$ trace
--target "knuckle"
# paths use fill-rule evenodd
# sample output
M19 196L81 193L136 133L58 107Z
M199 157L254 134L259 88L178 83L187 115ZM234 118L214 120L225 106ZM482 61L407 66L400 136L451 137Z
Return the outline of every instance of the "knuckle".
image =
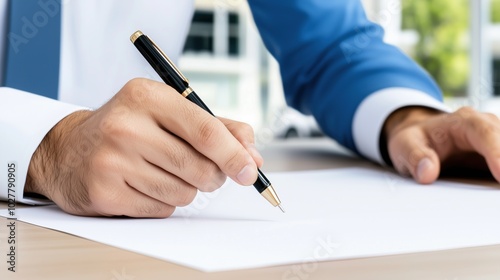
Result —
M215 179L213 180L215 181L217 186L218 186L215 190L219 188L226 182L227 178L227 177L223 172L219 170Z
M446 121L445 123L447 127L449 127L450 130L457 130L461 128L462 126L463 121L463 117L459 115L455 114L451 114L446 117Z
M239 123L238 132L241 135L248 140L251 140L253 143L254 133L252 126L246 123Z
M174 208L175 210L175 207L166 205L161 203L148 203L146 204L142 202L138 202L135 206L136 212L139 216L162 216L162 217L166 215L170 212L170 208ZM170 213L168 216L172 215Z
M206 185L210 184L209 183L208 176L202 170L198 170L193 176L193 180L194 186L198 189L202 191L205 191Z
M433 128L430 134L432 141L437 144L442 144L449 140L447 130L442 127L435 127L437 128Z
M198 132L198 137L197 139L201 149L204 150L208 150L212 149L217 146L220 142L219 134L220 128L221 123L214 118L208 117L200 124Z
M153 182L148 185L148 193L152 195L154 197L159 199L162 198L166 197L170 195L169 187L167 186L172 185L162 181L160 182Z
M117 111L113 112L106 117L102 120L101 129L103 136L107 136L111 139L115 138L130 137L135 137L139 134L137 129L135 129L128 119L127 115L132 113L131 111L122 107L124 109Z
M168 202L174 206L185 206L189 204L193 200L196 195L196 189L182 182L177 182L174 180L169 179L167 180L151 184L149 187L149 193L154 197L162 201Z
M148 80L143 78L136 78L129 80L124 86L122 91L122 94L128 96L128 95L132 95L136 92L138 91L140 92L145 86L146 88L148 84Z
M212 192L220 188L225 182L227 178L227 176L221 171L217 167L217 171L213 173L209 183L208 183L204 189L203 192Z
M497 128L486 122L481 118L477 117L479 118L475 118L471 119L470 123L471 125L480 136L485 137L490 137L497 134Z
M109 189L101 186L95 186L89 193L89 199L93 208L99 213L108 213L117 206L118 196L118 192Z
M184 187L179 191L175 193L175 199L173 204L176 206L186 206L192 202L195 198L197 193L196 189L190 186L186 187Z
M144 78L134 78L126 83L122 89L117 96L120 102L131 108L135 108L140 106L140 105L145 103L148 104L154 99L154 92L152 89L152 81Z
M202 186L204 187L200 188L200 191L205 192L212 192L220 188L222 186L218 184L218 183L214 181L210 181L210 182Z
M166 156L172 165L180 170L184 169L187 165L188 162L192 162L193 160L192 155L184 150L182 147L175 145L172 144L165 147L165 152Z
M474 115L477 115L477 111L473 108L468 106L464 106L457 110L456 113L460 116L467 118Z
M253 127L250 125L246 123L241 122L239 123L240 125L240 130L245 132L247 134L252 134L253 136L254 130L253 132Z
M176 208L175 206L167 205L162 205L162 209L154 216L161 218L167 218L171 216L174 212Z
M453 116L457 116L461 120L469 127L474 124L475 121L480 115L474 108L470 107L462 107L455 112L450 115Z
M199 168L194 178L195 183L195 187L201 191L205 192L209 192L213 191L217 189L221 186L221 176L225 176L219 168L218 166L213 163L209 163L203 167Z
M230 175L236 175L248 162L246 159L246 151L239 150L234 152L231 155L224 164L224 168L223 169L227 171Z

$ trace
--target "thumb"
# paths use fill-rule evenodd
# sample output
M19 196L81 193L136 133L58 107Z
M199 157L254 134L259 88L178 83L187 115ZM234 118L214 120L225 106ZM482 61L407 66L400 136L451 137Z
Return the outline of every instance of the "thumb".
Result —
M432 183L438 178L440 171L440 161L437 154L427 143L425 136L419 135L413 131L404 130L389 141L389 145L388 149L390 157L396 170L403 175L411 175L417 183L426 184Z

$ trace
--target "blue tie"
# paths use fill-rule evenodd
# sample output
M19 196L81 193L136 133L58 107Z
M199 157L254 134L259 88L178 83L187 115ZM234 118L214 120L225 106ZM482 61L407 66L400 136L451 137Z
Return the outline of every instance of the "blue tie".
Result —
M9 14L5 64L3 82L4 86L15 88L56 99L58 95L59 66L60 56L61 9L61 0L9 0Z

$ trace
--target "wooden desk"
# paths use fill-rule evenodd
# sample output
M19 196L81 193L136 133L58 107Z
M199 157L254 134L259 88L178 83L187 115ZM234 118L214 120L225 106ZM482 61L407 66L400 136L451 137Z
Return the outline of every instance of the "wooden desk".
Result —
M104 279L108 280L155 279L288 279L381 279L385 280L398 279L454 280L475 279L500 279L500 246L494 246L382 257L326 262L302 266L301 264L258 269L213 273L204 273L188 268L98 243L63 233L31 225L17 221L18 258L17 273L7 272L6 257L6 219L0 218L0 279ZM372 168L380 168L372 164L353 157L330 141L319 139L271 143L262 150L266 161L264 171L281 171L362 166ZM0 208L6 208L5 203L1 203Z

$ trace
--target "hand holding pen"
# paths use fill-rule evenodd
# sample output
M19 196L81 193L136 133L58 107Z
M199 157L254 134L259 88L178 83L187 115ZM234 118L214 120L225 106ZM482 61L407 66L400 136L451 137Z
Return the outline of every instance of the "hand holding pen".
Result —
M190 86L188 80L173 63L168 57L156 44L140 31L137 31L132 34L130 39L140 52L155 70L166 84L168 84L184 97L192 102L213 116L215 116ZM277 206L284 212L279 199L272 185L260 169L258 169L258 175L254 184L253 184L257 191L270 203L274 206Z
M252 185L258 176L257 167L262 164L262 159L252 147L254 133L247 125L230 120L215 118L204 110L188 101L165 83L144 79L132 79L112 99L95 111L85 110L74 112L57 123L44 138L31 158L25 192L42 195L50 199L66 212L84 216L118 216L163 218L171 215L177 206L185 206L193 201L198 191L212 192L222 186L228 176L240 184Z

